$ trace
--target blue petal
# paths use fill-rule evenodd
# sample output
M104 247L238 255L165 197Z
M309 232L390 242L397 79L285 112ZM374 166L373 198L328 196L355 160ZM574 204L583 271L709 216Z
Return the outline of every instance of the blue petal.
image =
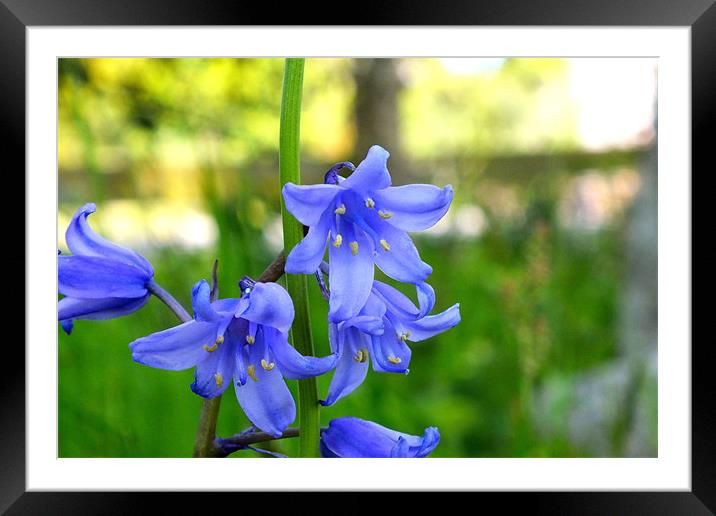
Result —
M435 293L433 288L428 283L423 282L417 284L416 287L417 295L420 308L419 318L425 317L433 308L435 303Z
M322 434L321 439L326 448L338 457L345 458L383 458L390 457L391 451L399 439L400 434L375 423L354 417L347 416L331 420L328 427Z
M397 456L402 457L424 457L436 447L439 441L439 433L435 427L426 428L424 436L415 436L398 432L372 422L353 417L341 417L331 421L328 428L322 433L322 447L328 455L344 458L385 458Z
M418 252L411 238L406 233L384 223L379 231L380 236L390 245L390 250L385 250L381 245L376 248L375 264L387 275L398 281L408 283L421 283L432 273L432 267L421 260Z
M221 316L216 311L210 300L210 296L211 288L205 280L201 280L192 287L192 306L196 320L201 321L211 322L219 320Z
M419 316L420 311L413 303L410 299L401 292L388 284L375 280L373 283L373 291L385 304L388 311L396 315L401 319L413 319Z
M351 189L362 193L366 193L370 191L383 189L389 187L391 183L391 178L387 168L387 161L390 155L388 151L377 145L375 145L370 148L366 157L349 177L340 183L341 188Z
M350 327L354 327L364 333L372 335L382 335L384 330L383 319L382 317L369 316L365 315L359 315L348 320L340 324L343 331Z
M336 354L332 354L328 356L319 358L310 356L303 356L292 346L288 342L286 334L265 326L263 329L264 337L269 346L272 353L275 358L283 376L290 379L303 379L318 376L327 372L335 367L338 358Z
M289 295L285 289L276 283L263 283L257 282L249 295L249 306L239 317L255 323L275 328L282 332L288 332L292 323L294 316L294 309L292 301Z
M323 213L332 207L333 200L340 192L340 188L334 185L323 184L313 185L296 185L292 183L286 183L282 191L286 208L294 217L304 225L309 226L313 226L317 224Z
M295 404L290 392L283 379L280 370L276 367L268 371L262 367L261 360L265 355L265 344L259 330L255 343L250 346L248 368L252 366L256 380L250 378L243 386L235 382L235 389L238 401L250 421L258 428L276 437L280 437L286 427L295 420L296 412Z
M212 398L222 394L231 383L234 375L236 346L234 342L225 340L216 350L210 353L209 357L197 364L195 371L195 379L191 386L191 390L195 393L205 398Z
M415 342L421 341L443 332L457 325L460 321L459 303L438 314L429 316L413 321L401 321L404 328L410 332L409 340Z
M374 240L375 252L374 256L375 264L387 275L397 281L416 284L424 281L432 271L432 267L421 260L418 252L410 236L404 231L400 230L389 224L379 216L375 209L369 209L364 206L356 205L355 199L350 196L344 196L350 205L348 209L354 212L352 216L363 221Z
M234 347L234 372L233 379L235 384L242 385L246 384L248 378L246 366L249 359L247 350L246 339L247 331L249 323L242 319L235 319L228 326L224 334L225 342L231 343Z
M342 244L337 248L332 242L329 247L329 281L331 294L329 301L329 322L339 322L349 319L357 315L364 306L370 294L374 274L373 253L373 247L371 242L365 234L360 230L355 231L355 226L349 222L341 226ZM357 243L357 248L351 247L353 243Z
M209 357L210 353L205 350L203 346L209 347L215 343L218 324L195 321L190 321L177 326L136 340L129 345L132 352L133 361L153 367L170 370L180 370L192 367Z
M239 346L235 354L235 370L233 379L236 387L245 385L248 381L248 376L246 367L248 362L248 354L245 346Z
M397 444L392 448L390 456L392 458L408 458L410 451L410 446L408 440L401 436L398 440Z
M72 333L73 325L73 321L71 320L63 320L61 321L60 322L61 326L67 335L69 335Z
M409 367L411 356L411 349L404 341L398 338L395 330L390 323L386 321L385 326L385 333L381 336L375 336L371 337L371 346L373 357L373 367L376 372L407 373Z
M211 303L213 310L218 313L221 312L227 312L236 313L242 300L238 298L223 298L215 301ZM248 308L248 301L246 305ZM239 313L243 313L243 309L242 311Z
M129 314L144 306L149 298L149 293L142 298L121 298L84 299L69 297L65 297L58 302L58 319L60 322L79 319L102 320L118 317Z
M326 399L320 401L321 405L329 406L354 391L365 379L368 369L368 354L370 347L369 338L355 328L349 328L344 331L332 331L333 339L338 338L338 343L332 342L332 346L338 348L338 363L329 387ZM361 361L355 359L359 351L363 354Z
M387 308L385 302L377 296L371 292L364 306L360 311L360 315L370 316L374 317L381 318L386 314Z
M324 458L340 458L340 457L331 451L325 444L322 439L321 439L320 443L319 443L321 455Z
M59 256L58 261L58 289L62 294L72 297L91 299L113 297L135 298L144 297L147 293L146 285L149 278L144 271L132 265L97 257L81 256Z
M426 428L420 445L414 448L410 448L416 458L424 458L436 448L440 440L440 435L437 427L430 427Z
M92 230L87 221L88 216L96 211L96 206L92 203L88 203L79 209L75 214L66 231L66 242L71 252L76 255L103 257L138 267L143 270L150 278L153 274L153 269L150 263L143 257L137 253L103 238Z
M327 210L319 220L316 225L311 226L308 233L290 252L286 259L285 268L285 272L292 274L310 274L316 271L319 267L325 253L326 242L333 215L332 211Z
M383 317L386 312L386 305L380 298L371 292L364 306L360 311L358 316L349 319L341 323L339 327L344 330L351 326L358 328L361 332L373 335L381 335L383 332Z
M386 188L372 193L372 198L375 203L375 209L383 212L387 218L388 223L403 231L420 231L430 228L442 218L448 210L453 198L453 191L452 186L448 185L442 189L434 185L422 184L412 184L403 186Z
M420 308L418 309L410 299L401 292L388 284L375 280L373 284L373 291L375 295L385 303L389 312L401 320L411 320L423 317L433 309L435 302L435 293L433 288L426 282L420 282L415 285Z
M339 333L338 324L332 323L329 322L328 327L329 338L329 342L330 348L332 352L339 355L343 345L342 339L343 339L342 333Z

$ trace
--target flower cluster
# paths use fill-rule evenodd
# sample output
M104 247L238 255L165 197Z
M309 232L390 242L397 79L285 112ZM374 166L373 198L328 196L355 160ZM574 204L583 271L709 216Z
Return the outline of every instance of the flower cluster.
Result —
M288 342L288 331L294 318L294 308L288 293L277 283L255 283L245 278L242 298L228 298L210 302L210 286L203 279L194 286L191 296L195 319L178 326L137 340L130 344L133 359L137 362L154 367L171 370L178 370L195 367L195 380L191 387L192 391L205 398L212 398L222 394L233 380L237 400L252 423L264 431L278 437L295 418L296 410L293 398L283 379L304 379L322 374L335 367L335 356L320 358L302 356Z
M416 307L409 298L396 289L375 279L368 300L357 316L341 322L329 324L331 348L338 355L338 364L331 382L326 400L320 402L324 405L331 405L357 388L364 380L367 374L369 359L372 355L373 371L408 374L411 355L411 350L407 343L425 340L454 326L460 321L459 305L454 305L443 312L435 315L425 315L431 311L435 301L434 291L426 282L417 285L420 308Z
M427 229L439 221L447 211L453 198L453 187L418 184L394 187L387 166L389 152L377 145L370 148L366 157L356 168L349 162L338 163L325 174L325 184L301 186L288 183L282 188L286 207L300 222L309 227L307 235L289 254L286 261L286 272L312 274L321 268L328 273L330 289L329 300L329 338L332 350L338 355L338 363L323 405L331 405L357 388L365 380L370 356L375 372L408 373L411 354L407 342L421 341L455 326L460 320L458 303L440 314L429 315L435 303L434 289L425 281L433 269L422 260L408 232ZM374 279L374 265L394 280L415 285L419 307L397 289ZM346 179L337 173L344 168L354 171ZM326 246L329 260L326 268L322 262Z
M435 290L426 282L433 269L422 260L408 232L424 230L435 224L447 212L453 197L452 188L421 184L393 187L387 167L388 151L374 145L357 168L347 162L337 164L325 175L325 184L304 186L287 183L282 191L288 211L309 228L306 237L286 256L285 273L316 274L323 288L323 273L328 273L330 289L326 288L331 355L323 357L303 356L287 341L295 310L288 292L276 283L255 282L246 276L239 283L241 297L216 299L209 284L201 279L192 289L193 318L154 282L154 269L144 257L99 236L88 226L87 217L97 209L89 203L78 210L67 229L66 240L72 256L58 256L58 291L65 296L58 302L58 320L69 334L76 319L105 319L126 315L142 307L153 293L159 297L184 321L179 325L135 340L129 345L134 362L170 371L195 368L191 391L205 398L219 397L232 382L238 402L254 426L274 438L281 437L296 417L296 406L284 379L306 379L335 370L323 405L330 406L356 389L365 379L370 361L375 371L407 374L412 352L407 343L425 340L456 325L460 321L459 304L431 316L435 301ZM425 457L437 446L440 438L437 428L428 427L422 437L403 434L355 417L335 418L320 437L323 457ZM393 280L415 286L417 305L397 289L373 278L375 265ZM338 174L343 167L353 171L347 179ZM322 261L328 247L328 263ZM236 444L235 449L253 448Z

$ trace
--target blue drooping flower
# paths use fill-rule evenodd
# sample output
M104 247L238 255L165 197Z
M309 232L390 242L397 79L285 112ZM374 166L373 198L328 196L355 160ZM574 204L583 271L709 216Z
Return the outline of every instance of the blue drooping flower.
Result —
M286 340L294 315L294 309L290 296L279 284L242 280L242 298L228 298L210 302L210 287L204 279L194 286L192 296L194 319L175 327L139 339L131 343L132 357L135 361L153 367L170 370L181 370L196 366L192 391L206 399L220 395L233 380L238 401L251 422L260 429L277 437L294 421L296 413L295 403L283 378L302 379L322 374L334 367L337 359L335 355L319 358L303 356Z
M411 350L406 341L416 342L427 339L457 325L460 321L459 303L438 314L428 315L435 303L435 296L432 287L426 283L419 283L416 287L420 308L416 307L409 298L394 288L382 282L375 280L367 302L357 316L339 323L329 323L329 334L331 347L338 357L338 362L328 390L327 398L320 403L324 405L331 405L357 388L364 380L368 370L368 361L371 356L374 371L407 374L411 356Z
M108 319L129 314L141 308L147 301L150 295L147 287L153 279L154 271L150 263L136 252L109 241L98 235L92 230L87 221L88 216L96 211L96 204L88 203L79 209L73 217L66 232L66 243L73 255L58 257L58 289L65 297L58 302L58 318L64 330L69 334L72 329L74 319Z
M341 417L331 421L328 428L321 435L320 447L322 456L326 458L423 458L430 454L439 443L440 435L437 427L430 427L426 428L423 436L416 436L395 431L373 422L364 420L354 417Z
M326 184L302 186L288 183L282 188L286 207L301 223L310 228L307 235L287 256L285 272L311 274L317 270L322 260L328 240L331 296L329 308L329 320L336 323L356 316L366 302L371 290L375 264L387 275L397 281L416 284L423 282L433 269L421 259L416 248L407 232L423 230L433 226L447 211L454 195L451 185L440 188L433 185L419 184L392 187L387 165L389 152L377 145L370 148L366 157L357 168L347 162L336 165L326 175ZM342 168L356 169L347 179L336 173Z

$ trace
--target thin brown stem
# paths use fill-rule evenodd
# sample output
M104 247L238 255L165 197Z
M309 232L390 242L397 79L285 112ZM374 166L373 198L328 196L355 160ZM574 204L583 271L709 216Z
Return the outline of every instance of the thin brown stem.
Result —
M297 437L300 435L300 428L287 428L279 438L265 432L240 433L228 438L220 438L216 440L216 453L215 457L225 457L248 446L259 443ZM327 427L321 427L320 432L326 431Z
M281 278L284 273L285 259L283 251L281 251L275 259L262 273L257 280L259 282L274 282Z

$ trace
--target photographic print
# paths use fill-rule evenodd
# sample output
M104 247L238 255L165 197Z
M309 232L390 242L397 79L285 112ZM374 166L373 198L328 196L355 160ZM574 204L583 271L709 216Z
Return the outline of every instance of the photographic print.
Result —
M657 457L657 59L651 58L62 58L58 58L58 457L329 457L444 457Z

